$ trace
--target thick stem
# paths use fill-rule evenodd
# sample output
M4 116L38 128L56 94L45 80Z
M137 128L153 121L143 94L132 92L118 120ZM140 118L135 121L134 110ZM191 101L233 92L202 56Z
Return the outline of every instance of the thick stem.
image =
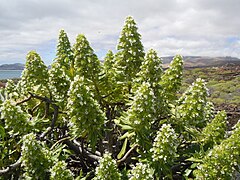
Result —
M19 167L20 167L21 163L20 158L18 161L13 164L9 165L9 166L2 170L0 170L0 176L2 176L11 172L12 172Z
M112 125L112 120L111 109L108 105L107 107L107 110L106 115L108 120L107 127L108 130L107 135L107 142L108 140L107 149L110 154L111 153L113 152L113 134L112 130L113 126Z
M30 99L31 101L32 96L29 96L29 97L21 101L16 103L16 105L19 105L29 101Z
M130 157L131 152L137 148L138 146L138 144L135 144L132 148L128 150L128 152L122 157L123 158L117 161L118 165L119 165L125 161L126 161L127 158Z
M73 151L74 151L75 154L79 156L84 155L91 164L95 164L94 163L99 161L100 157L101 156L99 156L89 153L89 151L85 151L83 155L82 152L82 150L80 146L75 145L74 143L69 140L65 140L64 143Z

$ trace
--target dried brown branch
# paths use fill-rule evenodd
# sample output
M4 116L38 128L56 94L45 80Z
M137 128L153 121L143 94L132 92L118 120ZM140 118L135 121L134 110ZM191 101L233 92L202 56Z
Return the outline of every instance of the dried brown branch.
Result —
M30 92L27 92L32 96L30 97L35 98L50 104L54 103L52 100L46 97L44 97L34 94Z
M50 150L54 150L52 149L58 144L66 140L68 140L72 137L67 136L69 137L65 137L61 139L56 142L51 146Z
M46 102L45 105L45 112L44 116L46 119L49 115L50 104Z
M0 176L2 176L9 173L13 171L19 167L20 167L21 163L20 158L18 161L13 164L9 165L9 166L2 170L0 170Z
M31 101L32 96L30 95L29 97L21 101L16 103L16 105L19 105L29 101L30 99Z
M40 139L42 139L54 129L54 126L56 121L58 117L58 106L54 104L52 104L53 108L54 108L54 112L53 119L52 118L51 126L47 128L47 130L40 135Z
M54 103L52 100L46 97L44 97L34 94L30 92L29 91L30 97L18 103L19 104L24 103L22 102L26 102L28 101L32 98L38 99L46 103L46 106L45 113L44 117L48 116L49 112L50 103L53 106L54 110L53 118L51 124L51 126L47 128L45 132L44 132L40 135L40 139L42 139L53 130L55 123L58 117L59 109L59 107L55 104Z
M113 129L112 131L113 127L113 124L111 115L112 113L111 114L111 109L108 105L107 108L106 115L108 120L107 125L108 130L109 128L109 132L107 132L107 135L106 133L108 143L107 146L108 152L111 153L113 152Z
M42 100L41 102L37 104L37 105L33 107L31 111L33 112L42 104Z
M75 154L79 156L84 155L85 159L86 157L88 161L92 163L97 162L100 158L100 156L98 156L89 152L90 151L85 151L83 155L81 147L76 145L76 144L69 140L65 140L64 142L69 148L70 149L73 151L74 151Z
M128 150L128 152L122 157L123 158L117 161L118 165L124 162L125 160L126 162L126 160L129 156L133 150L135 150L138 146L138 144L135 144L132 148Z

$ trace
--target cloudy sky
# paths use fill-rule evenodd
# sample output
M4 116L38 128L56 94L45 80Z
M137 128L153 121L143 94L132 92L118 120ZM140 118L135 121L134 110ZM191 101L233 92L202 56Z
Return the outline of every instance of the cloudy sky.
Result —
M85 34L99 58L102 60L108 49L115 50L120 32L126 16L132 15L136 21L141 35L143 44L146 50L153 48L157 50L160 56L165 56L178 54L187 55L220 56L232 56L240 58L240 1L238 0L0 0L0 64L7 63L25 63L25 57L28 51L35 50L40 54L45 63L49 65L55 57L56 45L58 34L60 29L65 29L69 37L72 44L79 33Z

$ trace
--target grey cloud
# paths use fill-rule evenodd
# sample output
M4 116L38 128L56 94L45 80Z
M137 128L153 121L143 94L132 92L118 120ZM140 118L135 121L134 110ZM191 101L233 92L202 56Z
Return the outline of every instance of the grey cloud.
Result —
M41 51L43 57L47 57L46 63L51 63L48 54L52 54L54 50L53 45L48 43L51 39L56 41L60 29L64 28L68 34L73 45L76 35L83 32L86 35L92 46L97 52L102 52L110 49L114 50L116 46L118 39L124 20L127 15L132 15L138 23L139 31L142 35L142 39L146 50L152 47L156 49L163 55L173 55L177 53L183 53L183 55L210 55L215 56L228 55L232 55L240 57L239 51L240 45L237 41L233 43L229 43L226 39L231 38L240 39L239 31L240 23L238 19L240 15L238 8L240 5L240 1L234 0L214 0L210 1L206 0L196 0L192 1L186 0L170 0L166 1L162 0L93 0L89 1L79 0L1 0L0 11L0 64L6 61L13 62L17 60L23 62L27 51L34 49ZM47 52L42 53L43 49Z

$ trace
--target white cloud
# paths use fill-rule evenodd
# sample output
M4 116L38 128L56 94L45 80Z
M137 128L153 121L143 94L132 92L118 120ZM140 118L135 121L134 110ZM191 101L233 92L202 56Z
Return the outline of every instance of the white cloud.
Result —
M139 31L142 35L143 43L146 49L153 47L158 51L160 55L172 55L179 53L186 55L195 55L224 56L228 55L240 57L239 51L240 47L239 41L240 37L239 33L240 23L239 19L240 15L238 8L240 5L240 1L234 0L196 0L192 1L182 0L121 0L94 0L90 1L84 0L9 0L1 0L0 13L0 64L4 63L23 62L28 51L34 49L41 52L41 55L47 64L50 64L55 50L54 45L60 29L64 28L68 34L71 41L73 44L78 33L82 33L86 35L92 46L102 59L104 53L109 49L115 49L124 20L127 15L132 15L138 23ZM229 38L232 38L235 42L229 43Z

